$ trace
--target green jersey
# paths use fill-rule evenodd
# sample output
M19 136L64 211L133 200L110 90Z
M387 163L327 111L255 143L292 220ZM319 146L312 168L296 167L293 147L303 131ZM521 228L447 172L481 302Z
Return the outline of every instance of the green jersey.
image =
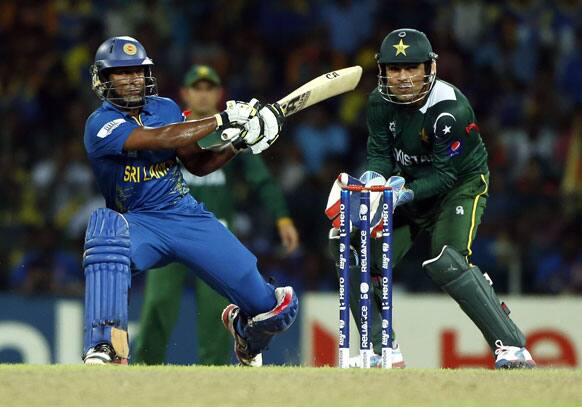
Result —
M442 195L464 181L488 172L487 161L487 153L479 132L474 113L466 97L456 87L437 79L422 107L394 104L383 99L377 89L372 92L369 98L367 111L369 135L367 147L368 169L379 172L387 178L392 175L399 174L405 178L407 185L415 194L415 201Z
M257 199L264 203L277 220L289 216L288 210L282 192L270 174L261 156L246 152L241 154L221 168L203 177L196 176L185 170L182 171L185 181L189 185L191 194L199 201L204 203L207 209L213 212L216 217L230 225L235 211L235 204L233 197L234 186L237 180L244 179L258 195ZM215 131L199 142L200 146L209 146L219 143L219 136Z

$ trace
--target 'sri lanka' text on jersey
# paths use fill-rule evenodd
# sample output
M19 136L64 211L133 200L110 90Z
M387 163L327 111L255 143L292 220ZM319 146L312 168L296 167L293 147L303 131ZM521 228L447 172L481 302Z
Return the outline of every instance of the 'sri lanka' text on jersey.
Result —
M463 180L487 173L487 153L479 132L474 113L466 97L456 87L437 79L423 106L400 105L388 102L382 98L377 89L371 93L368 103L368 169L380 172L387 178L399 172L406 179L408 187L414 191L416 200L428 198L445 192Z
M123 213L132 210L154 210L172 207L190 192L182 177L176 156L175 150L152 150L124 151L123 146L132 130L140 126L157 127L183 121L182 113L176 103L169 99L158 97L147 97L146 102L137 119L116 108L107 101L86 120L84 140L86 150L100 189L106 201L107 207Z

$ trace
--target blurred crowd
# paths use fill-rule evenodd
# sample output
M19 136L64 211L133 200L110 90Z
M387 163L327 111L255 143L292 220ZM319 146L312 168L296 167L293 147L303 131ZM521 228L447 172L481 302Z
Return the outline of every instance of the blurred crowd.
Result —
M302 238L301 250L291 256L283 256L272 220L268 219L243 184L232 190L240 202L236 234L258 255L264 275L295 285L298 290L336 290L334 270L327 251L328 222L323 211L333 179L341 170L358 176L365 168L365 107L368 94L376 85L375 53L385 35L395 28L410 27L425 31L439 56L438 76L460 88L472 102L490 158L491 182L489 203L473 249L473 262L489 273L500 292L561 294L582 292L582 10L577 0L450 1L306 0L127 1L83 0L28 1L3 0L0 4L0 166L0 290L30 294L80 295L83 285L81 258L85 225L92 210L103 205L85 155L82 142L85 118L101 103L92 92L88 70L98 45L112 35L132 35L143 44L154 61L160 94L177 99L182 76L194 62L213 65L224 79L228 99L275 101L300 84L330 70L357 64L366 72L356 91L292 116L281 137L263 156L281 185ZM435 290L419 267L426 252L422 240L397 269L397 281L404 290L415 292Z

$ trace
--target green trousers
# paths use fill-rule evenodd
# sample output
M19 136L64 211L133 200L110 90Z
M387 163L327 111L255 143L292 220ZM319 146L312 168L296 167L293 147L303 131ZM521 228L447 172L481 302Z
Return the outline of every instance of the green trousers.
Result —
M168 343L179 314L183 289L188 270L180 264L171 264L163 268L148 271L146 277L145 293L140 322L140 332L132 359L132 363L153 364L161 364L165 362ZM228 301L213 290L200 279L196 277L195 286L195 296L197 313L196 318L196 325L198 337L198 363L206 365L227 365L231 363L232 347L231 335L224 329L221 319L221 312L228 305Z
M392 254L394 266L398 264L411 247L417 235L423 231L429 233L430 239L430 259L438 256L444 245L450 246L466 257L471 257L471 246L475 238L486 204L488 193L488 175L483 175L466 181L451 191L440 200L423 202L417 206L409 204L398 208L394 215L393 242ZM381 276L381 261L382 257L381 248L382 239L371 239L371 274ZM359 246L359 233L350 240L352 245ZM338 253L334 250L333 256L337 257ZM420 259L421 262L428 259Z
M417 235L423 231L428 233L430 237L430 259L438 256L444 245L451 246L468 259L471 255L471 246L475 238L486 204L488 193L489 174L486 174L467 180L449 192L439 200L426 200L417 205L411 204L399 207L394 215L394 226L393 249L394 265L398 263L411 247ZM374 257L375 261L372 267L372 273L381 274L381 239L373 241Z

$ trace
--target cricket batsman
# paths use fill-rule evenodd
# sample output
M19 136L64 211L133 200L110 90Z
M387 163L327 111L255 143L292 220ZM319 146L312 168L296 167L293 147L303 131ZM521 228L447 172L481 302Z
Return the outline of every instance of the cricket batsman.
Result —
M398 29L386 35L376 56L379 71L377 88L369 96L367 111L369 135L367 145L368 170L358 181L351 178L352 182L364 184L384 184L392 187L395 210L393 236L393 264L397 264L410 248L419 233L424 232L430 235L430 257L422 263L423 270L434 283L453 298L481 332L491 349L496 368L534 368L535 363L525 346L525 336L509 317L509 308L497 298L490 277L470 262L471 249L488 197L489 173L487 162L487 154L473 110L467 98L454 86L437 78L437 56L425 34L414 29ZM379 277L381 273L381 239L373 239L371 246L373 260L371 265L374 287L372 343L379 346L381 330L379 312L381 290ZM334 204L340 199L337 185L332 189L326 213L333 220L337 215ZM351 293L359 293L358 266L353 266L351 272ZM334 255L338 255L338 235L336 229L332 229L330 242ZM350 306L353 314L359 320L357 297L352 297ZM381 366L381 358L376 355L372 358L372 365ZM357 264L357 248L352 256L356 256L351 264Z
M132 272L148 270L174 262L182 263L221 295L231 302L222 313L223 325L235 338L235 354L242 365L251 366L273 336L287 329L295 320L298 309L298 299L291 287L273 287L264 280L257 269L256 258L209 212L191 195L180 171L178 159L188 171L200 176L208 174L222 167L240 151L233 144L205 150L198 145L198 140L215 131L238 132L237 145L242 149L249 148L256 154L265 150L278 138L282 125L282 115L275 105L260 106L254 98L250 103L229 101L224 111L199 120L185 122L179 106L170 99L158 97L152 62L141 44L133 38L124 36L107 39L97 50L91 72L93 90L104 103L86 120L84 144L100 190L106 200L106 208L100 208L91 215L86 232L83 266L86 280L83 359L85 364L128 363L129 353L127 308Z
M237 182L246 181L252 188L257 203L263 203L274 216L281 241L288 254L298 247L299 237L286 205L282 192L268 170L261 156L245 152L221 168L203 177L198 177L182 168L182 174L192 194L226 226L232 225L235 207L232 191ZM149 364L161 364L165 361L167 347L179 313L183 290L188 270L184 265L174 263L165 267L147 271L144 301L140 323L140 333L137 341L134 362ZM216 316L228 304L226 299L218 294L200 279L196 277L194 287L197 312L196 316L198 347L198 363L205 365L225 365L231 363L231 335L221 328L222 323ZM185 114L188 120L198 120L219 113L218 107L223 97L223 89L220 76L212 67L204 65L193 65L185 76L183 86L180 90L181 99L186 107ZM221 143L219 131L215 131L198 142L204 149ZM260 365L260 356L256 355L255 360Z

